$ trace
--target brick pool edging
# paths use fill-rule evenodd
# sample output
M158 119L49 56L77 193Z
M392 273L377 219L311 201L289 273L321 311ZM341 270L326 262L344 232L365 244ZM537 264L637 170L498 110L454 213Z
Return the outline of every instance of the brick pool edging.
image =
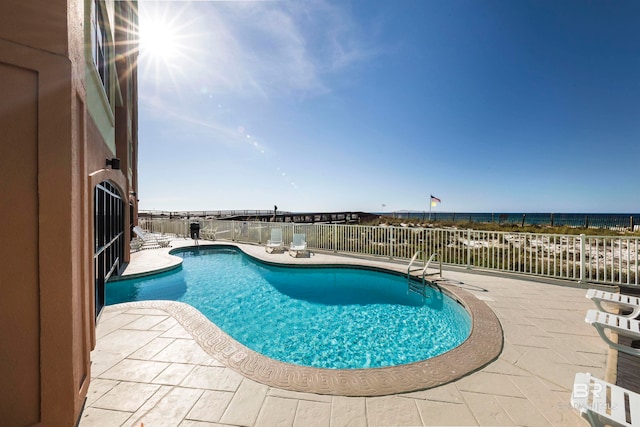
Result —
M446 280L437 282L447 294L463 304L472 317L472 330L469 337L459 346L441 355L425 360L403 365L363 369L328 369L300 366L274 360L252 350L233 339L191 305L174 301L145 301L126 303L109 306L110 310L137 308L161 309L171 315L187 331L206 353L245 377L266 385L291 391L342 396L380 396L429 389L458 379L484 367L498 357L503 348L503 332L499 321L488 305L468 292L451 284L447 284Z

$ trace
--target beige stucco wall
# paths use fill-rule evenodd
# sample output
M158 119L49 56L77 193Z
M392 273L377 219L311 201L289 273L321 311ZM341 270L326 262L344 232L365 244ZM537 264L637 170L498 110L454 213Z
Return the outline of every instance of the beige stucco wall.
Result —
M13 343L3 347L0 368L0 378L7 378L19 393L7 393L8 398L0 400L0 418L9 425L31 425L39 422L48 425L73 425L88 386L90 339L86 322L88 309L82 276L83 255L82 237L88 230L73 230L73 226L84 212L79 207L82 202L82 159L77 156L79 128L83 122L75 101L81 97L73 83L71 61L65 56L0 39L0 82L2 93L0 124L3 153L0 164L5 189L2 193L3 223L8 225L0 250L5 263L4 273L10 280L7 286L2 286L2 311L6 317L0 325L2 343Z
M3 391L0 403L0 425L34 425L73 426L81 413L90 378L90 352L95 343L95 320L93 254L93 188L101 181L110 180L119 188L126 202L131 188L127 179L128 171L116 171L105 168L105 159L115 156L115 145L107 143L93 116L88 113L85 50L84 0L1 0L0 5L0 169L2 188L0 192L0 221L4 225L0 243L0 256L3 262L0 290L0 374ZM110 133L115 142L115 127Z
M66 56L68 52L67 21L67 0L1 0L0 5L0 39L13 42L59 55ZM74 2L70 1L72 7Z
M38 421L40 380L39 369L39 331L38 226L37 170L34 166L37 161L37 105L34 101L37 95L38 81L36 72L0 62L0 91L5 99L19 100L13 109L0 100L0 173L3 181L19 177L13 185L4 187L0 194L0 222L9 225L3 233L0 256L7 268L3 268L0 304L0 328L2 328L0 352L0 373L5 391L0 402L0 417L10 416L9 420L19 421L18 425L27 425ZM19 408L19 413L14 413L14 408Z

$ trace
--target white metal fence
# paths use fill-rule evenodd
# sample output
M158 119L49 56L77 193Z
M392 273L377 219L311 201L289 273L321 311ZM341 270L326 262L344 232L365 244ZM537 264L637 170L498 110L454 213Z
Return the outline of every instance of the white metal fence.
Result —
M285 244L292 241L293 233L305 233L308 249L360 255L375 256L408 261L420 249L427 257L434 253L438 253L439 260L446 264L564 279L605 284L640 285L638 270L640 265L640 239L636 237L621 237L547 234L425 228L366 226L331 224L307 224L242 221L198 220L201 238L213 238L240 242L264 244L270 237L271 229L281 227ZM146 220L140 219L141 227L153 232L189 237L191 220Z

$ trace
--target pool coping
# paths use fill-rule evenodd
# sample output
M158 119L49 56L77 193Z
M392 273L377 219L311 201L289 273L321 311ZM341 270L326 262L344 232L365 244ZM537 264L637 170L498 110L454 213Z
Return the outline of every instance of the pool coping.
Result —
M475 372L497 359L503 349L503 331L498 318L488 305L468 292L445 280L438 280L438 284L447 294L462 304L472 317L472 329L470 335L462 344L447 352L429 359L408 364L377 368L357 369L336 369L318 368L295 365L275 360L254 351L233 339L196 309L185 303L173 301L145 301L117 304L112 308L149 308L163 310L175 318L194 339L204 351L229 368L250 379L266 385L292 391L339 396L381 396L428 389L448 383ZM354 262L351 266L369 268L371 267ZM254 258L239 246L228 244ZM328 264L313 264L317 267ZM385 270L376 266L375 270Z

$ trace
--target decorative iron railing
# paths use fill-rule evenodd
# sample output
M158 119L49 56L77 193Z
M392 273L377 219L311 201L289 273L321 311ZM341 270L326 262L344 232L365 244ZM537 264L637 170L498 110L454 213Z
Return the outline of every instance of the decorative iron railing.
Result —
M408 261L420 249L424 255L436 253L443 264L462 266L472 269L482 269L605 284L640 286L640 237L624 237L548 234L430 228L368 226L333 224L306 224L245 221L199 220L201 238L211 238L249 243L263 244L270 238L271 228L282 228L285 245L292 241L293 233L306 233L307 248L340 253L380 257ZM140 219L142 227L152 232L189 237L191 220Z

